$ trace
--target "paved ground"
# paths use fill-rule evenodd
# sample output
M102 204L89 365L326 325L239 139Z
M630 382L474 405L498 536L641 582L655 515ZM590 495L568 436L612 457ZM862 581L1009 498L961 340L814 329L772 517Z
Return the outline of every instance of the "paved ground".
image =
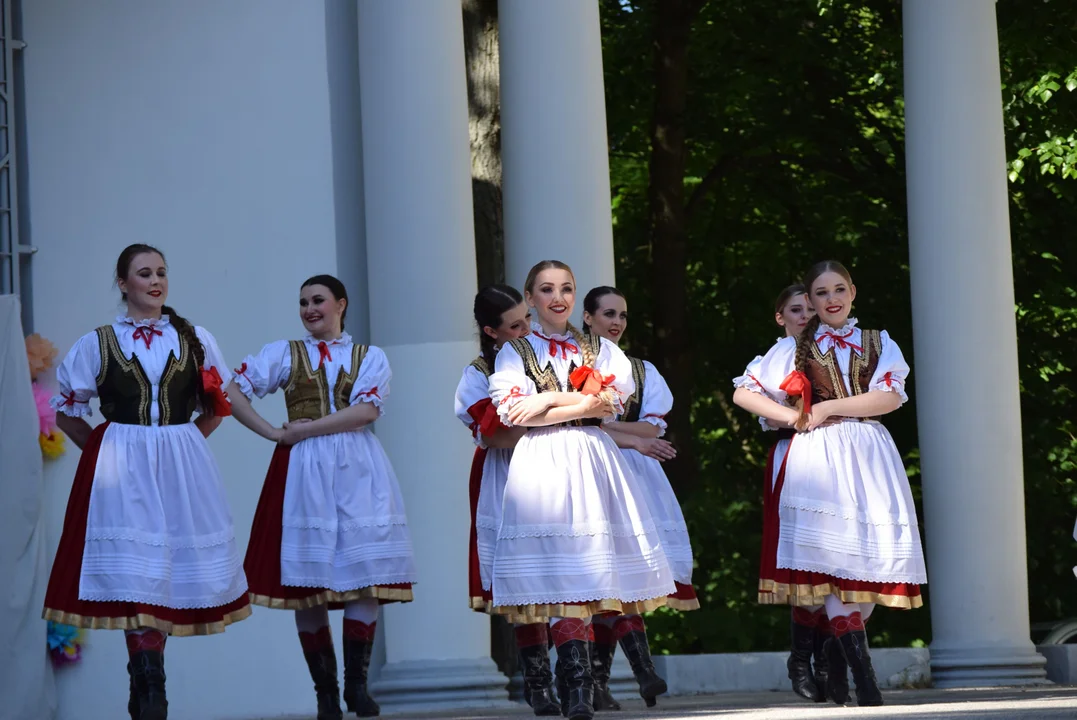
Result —
M617 713L598 713L597 720L711 720L842 720L848 718L910 718L936 720L1002 720L1012 718L1027 720L1059 720L1063 718L1077 718L1077 688L1071 687L987 690L916 690L883 692L887 705L877 708L836 707L832 704L819 706L800 701L789 693L734 693L706 696L660 699L658 707L648 710L639 699L625 703L625 710ZM394 716L428 720L473 720L493 718L521 718L534 717L525 706L518 710L500 711L447 712L418 715L411 713ZM293 720L314 720L310 717Z

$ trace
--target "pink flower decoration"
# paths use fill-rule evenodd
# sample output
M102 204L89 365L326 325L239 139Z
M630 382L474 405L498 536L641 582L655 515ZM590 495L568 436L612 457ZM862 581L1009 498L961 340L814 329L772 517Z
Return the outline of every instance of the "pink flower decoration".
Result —
M40 434L51 435L56 426L56 412L50 405L51 393L37 382L33 382L32 385L34 398L39 419Z

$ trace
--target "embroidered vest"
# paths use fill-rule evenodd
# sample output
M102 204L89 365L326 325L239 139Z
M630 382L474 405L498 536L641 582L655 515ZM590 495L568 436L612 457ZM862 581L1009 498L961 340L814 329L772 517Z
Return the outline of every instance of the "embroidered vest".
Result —
M635 422L639 421L642 407L642 402L644 395L644 389L646 377L646 372L644 364L642 360L628 356L632 369L632 374L635 385L635 389L633 393L624 403L624 412L620 418L622 422Z
M534 383L539 392L577 392L570 382L567 387L562 387L551 365L541 366L532 344L525 338L519 338L510 341L510 345L517 351L523 361L525 373ZM602 422L600 418L584 418L543 427L594 426L599 426ZM599 336L587 335L583 336L593 355L597 357L601 347L601 340ZM573 359L569 368L569 375L580 366Z
M480 355L469 364L481 373L482 373L484 377L489 378L493 373L493 368L489 361L484 357Z
M851 349L849 378L852 388L846 387L832 347L825 353L820 351L818 342L811 342L806 373L812 387L812 403L816 404L825 400L844 398L864 394L869 391L871 379L876 371L881 353L881 336L878 330L861 330L862 355ZM878 418L863 418L869 420Z
M291 357L291 371L284 392L289 423L301 419L317 420L330 414L330 396L337 410L348 407L351 394L362 363L367 353L368 345L353 344L351 368L349 372L339 372L334 385L330 388L326 373L325 366L320 366L316 371L312 367L304 341L290 341L289 346Z
M101 369L96 379L102 416L114 423L151 426L151 404L153 400L153 388L137 356L126 358L120 347L118 339L112 326L103 326L96 329L101 357ZM179 358L171 351L158 386L158 425L163 426L189 423L196 408L198 391L201 377L188 343L180 333L179 338L180 353Z

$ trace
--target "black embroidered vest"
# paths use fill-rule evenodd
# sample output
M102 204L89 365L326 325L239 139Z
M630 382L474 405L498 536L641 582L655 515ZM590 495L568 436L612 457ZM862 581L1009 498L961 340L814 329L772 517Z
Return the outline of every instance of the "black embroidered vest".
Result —
M112 326L103 326L96 329L101 356L101 369L96 379L101 411L106 419L114 423L151 426L152 386L138 358L134 355L129 359L124 356ZM179 358L171 351L158 385L159 426L187 424L195 412L201 377L192 351L181 333L179 339L180 352Z
M481 373L482 373L484 377L489 378L493 373L493 369L491 364L485 357L480 355L469 364Z
M632 369L632 374L635 386L634 393L624 402L624 411L621 417L621 422L638 422L640 418L646 378L646 372L644 364L642 360L628 356Z
M525 373L534 383L539 393L546 392L578 392L569 382L567 387L562 387L551 365L541 366L532 344L525 338L518 338L508 343L519 353L524 365ZM599 418L584 418L543 427L594 426L600 426L603 421ZM601 340L599 336L587 334L583 336L594 357L597 357L601 348ZM569 375L580 366L574 359L570 364Z
M330 392L332 392L333 403L337 410L348 407L351 394L362 363L368 351L368 345L353 344L351 368L349 372L340 372L331 390L327 379L325 367L320 365L316 371L312 367L304 341L290 341L291 369L288 382L284 390L289 422L304 419L317 420L330 414Z

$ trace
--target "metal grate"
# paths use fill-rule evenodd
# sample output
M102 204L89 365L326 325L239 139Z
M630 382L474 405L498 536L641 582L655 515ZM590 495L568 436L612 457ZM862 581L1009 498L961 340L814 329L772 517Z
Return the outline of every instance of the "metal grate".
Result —
M12 6L16 0L0 0L0 88L0 294L12 294L21 295L21 278L23 271L35 249L20 242L18 212L18 178L16 160L16 149L15 65L14 54L24 48L25 44L14 37Z

